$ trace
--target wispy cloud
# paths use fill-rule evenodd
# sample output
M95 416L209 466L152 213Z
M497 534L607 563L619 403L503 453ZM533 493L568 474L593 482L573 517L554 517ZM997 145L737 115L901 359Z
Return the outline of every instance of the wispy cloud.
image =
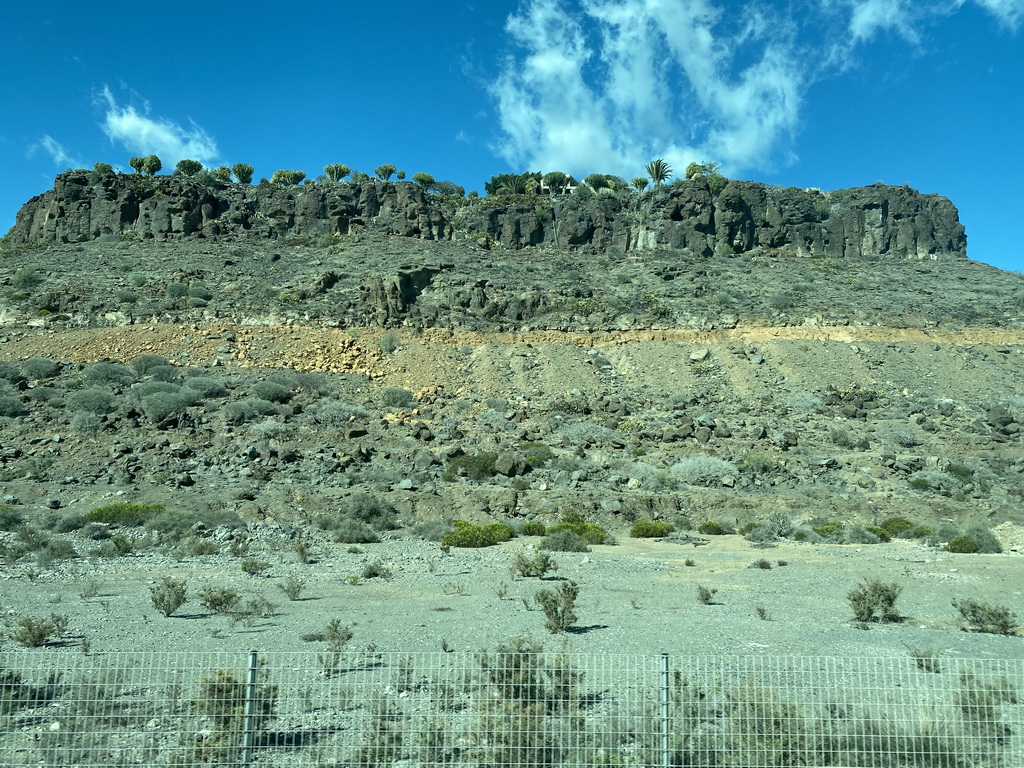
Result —
M175 122L166 118L150 116L150 105L146 102L141 111L134 106L121 106L107 87L100 94L101 103L107 105L101 128L111 141L119 143L132 153L139 155L155 154L160 157L165 168L171 168L181 159L193 159L208 165L217 159L219 154L215 140L202 128L193 122L186 128Z
M975 2L997 18L1001 23L1012 30L1018 29L1024 19L1024 0L975 0ZM966 0L958 0L957 7L962 6Z
M50 155L55 165L61 168L77 168L82 167L83 163L78 159L72 156L70 152L59 142L48 135L44 135L37 144L30 146L28 152L29 157L33 157L37 150L41 149Z
M502 135L494 150L519 170L564 170L578 175L598 171L633 176L652 158L663 157L679 172L692 160L714 159L729 173L770 169L790 160L808 86L853 64L853 53L885 33L918 47L925 21L954 12L973 1L1013 30L1024 20L1024 0L809 0L780 3L758 2L741 7L718 0L527 0L508 20L505 27L515 51L505 59L490 88L498 113Z

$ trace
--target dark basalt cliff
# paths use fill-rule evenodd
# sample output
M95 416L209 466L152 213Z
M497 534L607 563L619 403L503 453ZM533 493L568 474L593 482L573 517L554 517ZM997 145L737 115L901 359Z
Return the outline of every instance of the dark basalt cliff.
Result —
M922 194L910 188L876 185L827 193L732 180L716 196L704 178L659 187L639 195L598 195L585 188L573 194L554 197L457 199L426 193L412 182L314 183L295 186L228 184L210 187L188 178L106 174L75 171L58 175L53 189L25 203L7 239L10 245L44 242L71 243L113 238L173 240L183 238L236 239L291 239L365 231L436 240L471 238L516 249L536 245L582 250L678 248L700 255L769 252L846 257L874 256L901 259L965 259L966 237L955 206L943 196Z

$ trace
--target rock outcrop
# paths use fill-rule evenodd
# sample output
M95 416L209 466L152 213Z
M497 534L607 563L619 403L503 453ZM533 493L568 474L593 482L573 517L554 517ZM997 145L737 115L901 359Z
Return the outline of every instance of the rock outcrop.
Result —
M33 198L23 206L7 239L10 245L44 242L73 243L105 238L173 239L188 238L236 239L241 238L276 239L345 235L367 229L380 233L437 240L471 237L516 249L533 246L596 250L669 248L686 249L698 255L780 252L840 258L870 256L903 259L965 259L966 237L955 207L947 198L882 184L827 193L732 180L715 195L705 178L659 187L640 196L597 195L585 187L571 196L466 200L430 194L411 182L313 183L296 186L226 184L212 187L187 178L105 174L74 170L57 176L53 190Z

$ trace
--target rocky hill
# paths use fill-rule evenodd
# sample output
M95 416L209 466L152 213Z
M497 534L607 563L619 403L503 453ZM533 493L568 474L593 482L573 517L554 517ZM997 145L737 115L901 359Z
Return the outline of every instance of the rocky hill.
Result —
M733 181L716 193L701 179L630 196L594 194L466 199L427 194L411 183L206 186L188 179L71 172L25 205L0 248L0 540L4 652L26 642L25 627L43 627L53 654L132 649L322 648L329 617L368 650L475 650L543 629L534 579L515 574L517 565L556 550L560 576L582 585L575 650L656 652L685 642L688 652L889 655L932 647L963 657L1018 658L1018 637L962 632L953 606L964 596L1019 605L1019 556L1024 550L1024 277L968 261L955 207L945 198L882 186L822 194ZM891 580L904 594L895 622L868 634L845 603L853 586L865 578ZM155 612L164 576L189 581L190 602L172 617ZM460 548L496 531L522 534L499 547ZM482 525L449 546L456 519ZM662 540L634 538L638 522Z
M964 259L967 241L955 207L945 197L922 194L907 187L873 186L826 193L731 180L715 193L703 177L637 194L596 194L584 186L571 195L467 199L428 194L412 182L308 183L301 186L218 184L174 176L156 177L80 171L58 175L53 190L30 200L19 213L7 240L14 246L37 242L76 243L100 239L176 240L181 238L276 240L370 233L446 241L469 238L517 249L529 246L547 246L574 251L683 249L696 256L775 253L842 258L869 256L900 259Z

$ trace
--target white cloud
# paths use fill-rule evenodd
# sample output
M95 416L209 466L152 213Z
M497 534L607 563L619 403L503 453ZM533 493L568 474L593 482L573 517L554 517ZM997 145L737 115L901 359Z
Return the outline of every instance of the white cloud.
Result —
M859 43L872 40L878 32L891 31L915 44L920 40L914 28L914 19L911 9L904 0L862 0L858 2L848 3L851 7L849 27L849 31L854 41Z
M59 142L48 135L44 135L37 144L29 148L28 156L31 157L35 154L36 150L41 148L50 155L55 165L63 169L70 168L79 168L84 165L79 159L72 157L71 153Z
M678 172L692 160L715 158L731 171L766 165L776 143L795 129L803 87L803 74L789 51L789 25L765 23L764 16L751 14L743 25L722 19L721 11L708 0L581 0L577 13L570 13L560 0L534 0L508 19L507 32L524 52L522 57L508 61L492 88L506 140L498 150L512 164L533 170L560 169L584 175L595 170L633 177L651 158L664 157Z
M148 102L141 112L133 106L119 106L109 88L105 87L100 95L107 106L105 117L101 127L111 141L119 143L132 153L138 155L154 154L159 156L165 168L173 168L177 161L188 158L209 165L219 157L215 140L199 126L191 121L188 129L168 119L150 116Z
M971 1L1014 30L1024 21L1024 0L802 0L798 2L751 2L745 6L720 0L523 0L523 6L507 19L506 30L517 52L502 62L501 72L490 86L503 134L493 149L518 170L561 170L573 173L610 172L631 178L651 159L663 156L678 173L692 160L715 160L729 173L769 169L794 157L792 147L809 85L856 65L855 52L872 44L881 35L894 36L919 49L929 21L955 12Z
M1012 30L1016 30L1024 19L1024 0L975 0L975 2L997 18L1000 22ZM959 0L957 8L964 4L964 0Z

